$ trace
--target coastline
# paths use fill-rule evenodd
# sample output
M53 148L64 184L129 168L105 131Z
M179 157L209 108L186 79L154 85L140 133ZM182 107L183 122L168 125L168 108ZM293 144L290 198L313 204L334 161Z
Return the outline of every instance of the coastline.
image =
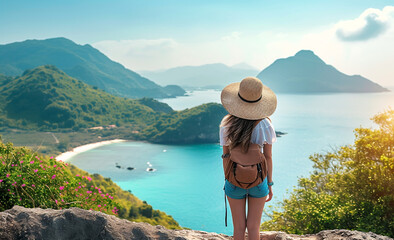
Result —
M67 162L69 159L78 154L95 148L113 143L124 142L128 140L120 139L112 139L114 140L109 140L92 143L87 144L76 147L69 151L62 153L55 157L56 160L59 161Z

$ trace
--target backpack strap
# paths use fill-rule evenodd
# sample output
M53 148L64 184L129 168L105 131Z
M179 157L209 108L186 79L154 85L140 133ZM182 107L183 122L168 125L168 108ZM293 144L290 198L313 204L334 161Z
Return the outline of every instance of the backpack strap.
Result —
M225 191L224 192L225 206L225 225L227 228L227 204ZM224 185L223 190L225 190L225 187Z

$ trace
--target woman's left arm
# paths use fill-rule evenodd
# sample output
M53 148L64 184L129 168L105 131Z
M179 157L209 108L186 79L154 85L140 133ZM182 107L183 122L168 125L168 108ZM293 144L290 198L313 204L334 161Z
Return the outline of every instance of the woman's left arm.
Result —
M266 159L267 167L268 174L267 177L268 182L272 182L273 181L272 178L273 167L272 158L272 144L264 144L263 151L263 153ZM265 201L267 202L271 200L273 195L272 190L272 186L268 186L269 188L269 198Z

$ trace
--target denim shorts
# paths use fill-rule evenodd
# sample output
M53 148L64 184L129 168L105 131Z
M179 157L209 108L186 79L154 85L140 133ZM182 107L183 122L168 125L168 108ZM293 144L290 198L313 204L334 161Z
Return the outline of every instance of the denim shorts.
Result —
M225 193L228 197L236 199L242 199L246 197L247 195L251 197L258 198L265 197L269 194L269 190L267 182L267 177L266 177L263 182L256 186L249 189L244 189L236 186L231 183L230 183L226 178L224 187Z

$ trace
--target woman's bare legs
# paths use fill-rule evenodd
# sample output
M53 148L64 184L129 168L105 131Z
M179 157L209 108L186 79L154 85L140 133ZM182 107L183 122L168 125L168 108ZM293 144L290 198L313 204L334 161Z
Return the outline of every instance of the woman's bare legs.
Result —
M231 209L233 224L234 228L234 232L233 236L234 240L244 240L245 236L246 224L246 198L240 199L234 199L227 196L228 201Z
M262 214L266 200L266 197L256 198L248 196L248 205L247 224L246 222L248 233L248 240L258 240L260 239L259 234L259 232Z

